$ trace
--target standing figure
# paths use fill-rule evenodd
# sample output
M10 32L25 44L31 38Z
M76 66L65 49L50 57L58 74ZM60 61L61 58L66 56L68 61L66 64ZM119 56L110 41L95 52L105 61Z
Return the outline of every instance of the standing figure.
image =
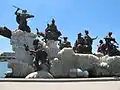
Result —
M64 40L63 42L60 41L59 45L61 47L59 47L61 51L63 48L71 48L72 47L70 42L66 39L68 39L68 37L64 37L63 36Z
M85 36L84 37L86 48L88 48L88 52L86 53L92 54L92 48L93 40L97 39L97 37L95 38L91 38L89 35L89 34L88 30L85 30Z
M30 28L27 24L27 19L29 18L33 18L35 16L28 14L27 15L27 10L22 10L22 13L21 13L18 11L22 9L18 8L15 13L16 17L16 20L18 24L19 24L18 29L23 30L21 31L31 32Z

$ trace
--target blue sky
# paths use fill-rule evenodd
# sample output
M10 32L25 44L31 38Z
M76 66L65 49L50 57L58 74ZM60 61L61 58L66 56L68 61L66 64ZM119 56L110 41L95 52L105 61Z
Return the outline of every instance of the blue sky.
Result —
M84 35L84 30L87 29L89 30L91 37L99 36L98 37L98 39L94 41L93 48L94 48L93 51L95 52L97 47L98 41L108 34L108 32L111 31L113 32L113 37L115 37L119 44L120 40L120 35L119 37L120 31L119 32L120 28L120 1L118 0L3 0L1 1L0 10L1 14L0 15L0 26L7 26L9 29L14 30L16 29L18 25L15 20L15 16L14 13L16 9L11 6L14 5L15 5L21 8L26 9L32 14L35 15L35 18L29 20L29 24L32 30L32 32L36 32L35 28L39 28L42 32L46 28L46 24L51 22L51 18L55 18L58 29L63 33L63 36L68 36L70 42L74 43L77 37L77 33L81 31ZM0 36L0 52L7 51L12 51L9 39Z

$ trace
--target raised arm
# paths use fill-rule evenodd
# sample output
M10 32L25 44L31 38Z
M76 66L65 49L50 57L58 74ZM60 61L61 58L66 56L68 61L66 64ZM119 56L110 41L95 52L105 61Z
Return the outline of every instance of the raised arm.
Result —
M21 9L19 8L18 7L15 13L15 15L21 14L17 12Z

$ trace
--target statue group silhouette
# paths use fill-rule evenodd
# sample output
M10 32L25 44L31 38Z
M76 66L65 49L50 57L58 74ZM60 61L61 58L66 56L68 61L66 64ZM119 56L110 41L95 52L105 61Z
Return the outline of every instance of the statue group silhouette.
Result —
M39 32L38 28L36 28L37 32L38 37L39 36L42 36L44 41L47 42L47 40L50 40L59 41L59 46L60 50L64 48L65 47L67 48L72 47L71 44L72 43L68 41L68 37L59 37L62 36L62 33L58 30L56 25L55 23L55 19L52 18L52 22L51 24L47 24L47 26L45 30L45 32ZM78 34L77 40L76 40L74 44L73 49L75 53L92 54L92 48L93 40L96 40L97 38L98 37L93 38L89 36L89 31L87 30L85 30L85 35L83 36L81 32L79 33ZM120 55L119 50L117 49L119 44L116 41L115 38L112 37L112 32L108 32L108 35L104 38L105 42L104 44L103 40L100 40L99 43L98 47L97 52L99 52L105 55L109 55L112 56L116 55ZM16 22L19 24L18 27L19 30L25 31L29 33L31 32L31 30L27 23L27 19L30 18L34 18L34 15L29 14L26 10L21 9L15 6L14 7L18 9L15 12L16 18ZM12 36L11 30L10 30L6 27L0 27L0 35L5 36L3 37L11 38L11 34ZM62 40L63 38L63 42ZM116 43L116 46L115 44Z
M55 19L52 18L52 22L51 24L47 24L47 28L46 26L45 32L39 32L38 28L36 28L37 32L36 34L40 37L41 36L44 38L42 39L45 43L49 40L59 41L58 46L59 44L59 49L62 50L63 48L74 48L73 49L75 53L88 54L93 54L92 51L92 47L93 41L97 39L98 36L94 38L93 38L89 35L89 31L87 30L85 30L85 34L84 37L80 31L77 35L78 35L76 42L75 40L75 42L73 47L72 46L70 41L68 41L68 37L61 37L62 35L62 33L58 30L56 25L55 23ZM117 49L119 44L116 42L115 38L112 37L112 32L108 32L108 35L104 37L105 42L102 41L104 40L100 40L99 43L97 51L98 52L103 53L101 54L106 55L113 56L120 55L120 51ZM31 32L31 30L27 23L27 19L30 18L34 18L34 15L28 14L27 10L22 10L23 9L17 8L17 10L15 12L16 17L16 21L19 25L18 24L18 29L29 33ZM33 40L33 45L35 50L33 51L29 50L29 46L28 48L26 44L25 46L25 50L31 52L32 55L33 53L36 58L35 62L34 63L37 69L42 68L37 66L39 66L38 63L39 65L39 60L43 60L41 62L42 64L47 63L48 65L47 59L46 61L47 57L47 53L38 46L38 42L40 41L36 40L34 42ZM10 39L11 39L12 33L13 32L6 27L0 27L0 35L1 35ZM21 11L20 13L20 9Z

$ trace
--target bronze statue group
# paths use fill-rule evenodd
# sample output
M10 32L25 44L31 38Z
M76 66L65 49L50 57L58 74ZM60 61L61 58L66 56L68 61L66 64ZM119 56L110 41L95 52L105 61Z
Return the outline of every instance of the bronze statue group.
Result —
M55 21L56 20L52 19L52 23L51 24L47 24L47 29L46 27L44 34L43 32L39 32L39 31L36 27L37 33L38 36L42 36L44 41L47 42L47 40L50 40L59 41L59 49L62 50L64 48L72 48L71 44L72 43L67 40L69 38L67 37L63 37L64 40L62 41L63 40L59 37L62 35L60 31L58 30L56 24L55 26ZM89 36L89 31L87 30L85 30L85 34L83 37L82 33L78 33L78 36L73 47L73 49L75 53L88 54L92 54L92 48L93 40L97 39L97 37L93 38ZM103 40L100 40L99 43L97 52L99 52L103 54L103 55L107 55L111 56L120 55L120 51L116 48L118 48L118 44L115 39L115 38L112 37L112 32L109 32L107 36L104 38L105 42L104 44ZM27 13L27 10L22 10L22 13L17 12L21 9L18 8L15 13L16 16L16 20L18 24L19 24L18 29L23 30L21 31L31 32L31 30L29 26L27 24L27 20L25 19L31 18L35 17L34 16ZM42 69L42 67L38 67L39 65L39 60L41 60L41 63L45 64L45 63L49 65L49 62L47 62L47 53L38 46L38 42L40 41L36 40L33 42L34 48L35 46L35 51L32 51L28 50L33 53L34 52L36 59L34 62L34 63L38 70L41 69ZM26 50L28 51L27 47ZM117 45L114 44L116 43Z
M85 30L85 34L83 37L82 33L78 33L78 36L73 47L71 46L71 42L67 41L68 37L61 37L62 35L60 31L58 30L56 24L55 26L55 21L56 20L52 19L52 23L51 24L47 24L47 29L46 27L44 34L43 32L39 32L39 31L36 27L37 33L38 36L42 36L44 38L42 39L45 43L46 42L49 40L59 41L59 49L62 50L64 48L73 48L73 49L75 53L88 54L92 54L92 48L93 40L96 40L97 38L98 37L93 38L89 36L89 31L87 30ZM25 46L25 50L30 52L31 55L34 55L35 58L34 63L35 67L36 65L36 70L46 69L42 67L48 66L47 67L47 70L49 70L50 63L48 62L47 58L47 54L41 47L38 43L39 43L39 40L37 39L33 41L34 50L29 50L29 47L27 45L23 45ZM104 38L105 42L102 41L104 40L100 40L99 43L97 51L98 52L102 53L102 54L111 56L120 55L120 51L116 48L118 48L118 44L115 39L115 38L112 37L112 32L109 32L107 36ZM27 10L22 10L22 12L19 12L20 8L18 8L15 13L16 17L16 20L19 25L18 28L20 30L25 31L29 33L31 32L31 30L29 26L27 24L27 19L29 18L33 18L34 16L27 13ZM10 38L11 34L10 30L8 28L4 27L5 28L0 28L1 30L0 35L2 35L6 37ZM2 29L3 30L9 33L2 33ZM39 65L39 60L41 63L41 65ZM114 44L116 43L117 45Z

